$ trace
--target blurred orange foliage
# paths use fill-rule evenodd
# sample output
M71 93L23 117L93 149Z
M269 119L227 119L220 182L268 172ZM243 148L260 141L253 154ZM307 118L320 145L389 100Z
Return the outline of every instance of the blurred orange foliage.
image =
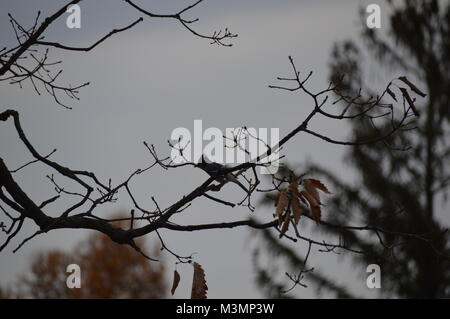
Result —
M129 246L116 244L107 237L99 233L94 233L70 253L54 250L39 253L33 259L30 270L27 274L20 277L12 292L4 289L0 297L35 298L162 298L166 295L166 284L164 276L164 266L162 261L156 262L151 262ZM79 264L81 271L81 288L67 288L66 279L71 274L66 272L66 267L70 264ZM159 249L154 249L151 255L160 259ZM143 248L143 240L136 242L139 247Z

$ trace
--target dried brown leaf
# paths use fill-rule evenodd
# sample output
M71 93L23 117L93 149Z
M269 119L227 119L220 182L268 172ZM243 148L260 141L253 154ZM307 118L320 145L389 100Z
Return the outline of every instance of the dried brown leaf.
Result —
M405 88L400 88L401 91L406 100L411 108L413 112L416 116L420 116L420 114L416 108L414 104L414 102L411 98L408 92Z
M398 78L398 79L405 83L409 88L417 94L421 96L421 97L425 97L428 96L419 89L404 76L402 76Z
M298 196L293 196L292 200L291 201L291 207L293 212L294 218L295 223L298 224L302 214L301 208L300 201Z
M279 238L280 238L286 233L289 228L290 218L290 213L288 212L287 211L284 217L282 227L280 231Z
M201 265L195 262L193 263L194 270L192 286L191 295L191 299L207 299L207 292L208 288L206 283L205 274L205 273Z
M174 271L173 284L171 290L171 294L173 295L179 284L180 280L181 279L179 274L177 270Z
M307 191L301 191L300 194L308 201L310 209L314 219L317 223L320 223L321 219L321 213L320 202L319 202Z
M321 210L320 206L313 206L312 209L312 213L313 217L317 224L320 224L321 220Z
M282 215L288 204L288 200L287 195L285 190L282 190L279 195L277 204L276 209L276 213L279 218Z
M318 189L328 194L332 194L331 193L324 184L319 181L320 180L312 179L306 179L307 181Z
M289 185L289 190L293 196L299 196L298 185L298 183L296 182L291 182Z
M320 190L328 194L331 194L327 187L318 180L314 179L304 179L303 182L304 187L307 192L312 196L319 205L321 203L319 194L318 190Z

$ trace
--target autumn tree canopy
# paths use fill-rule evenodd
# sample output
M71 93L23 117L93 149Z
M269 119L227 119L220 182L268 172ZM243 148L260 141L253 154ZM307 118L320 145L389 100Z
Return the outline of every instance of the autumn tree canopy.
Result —
M160 255L158 248L153 249L153 254L161 259L159 263L151 262L130 247L112 242L108 237L99 233L94 233L77 245L72 251L66 252L58 250L42 251L36 254L31 263L30 269L24 273L10 289L9 297L50 299L80 298L85 299L100 298L105 299L122 298L145 299L163 298L167 296L167 279L165 273L165 265ZM79 265L81 272L81 288L69 288L66 283L68 276L67 267L72 264ZM143 241L139 240L140 247L145 247ZM3 289L6 294L9 290Z

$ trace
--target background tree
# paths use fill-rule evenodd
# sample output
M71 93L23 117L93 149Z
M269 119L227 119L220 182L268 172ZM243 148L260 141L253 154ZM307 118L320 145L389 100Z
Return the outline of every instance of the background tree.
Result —
M12 296L30 298L81 298L85 299L96 298L124 298L149 299L166 297L167 289L164 262L156 263L151 262L130 247L114 243L106 236L99 233L94 233L69 252L65 252L57 250L44 251L37 254L32 261L29 271L22 275L12 288L13 293L6 290L4 298ZM66 268L70 264L76 264L80 266L81 272L81 288L68 288L66 284L67 275ZM160 256L157 248L153 253L154 256ZM143 247L143 240L138 243Z
M416 104L420 119L414 124L418 129L412 130L406 129L385 139L383 143L358 145L349 149L345 158L354 168L358 177L354 183L337 175L323 167L312 165L304 169L309 173L326 178L336 194L326 205L331 212L328 222L339 225L360 223L387 231L370 236L336 227L321 228L330 234L337 235L350 246L364 253L352 255L353 260L362 265L377 263L382 267L382 288L379 292L385 296L440 298L450 296L450 278L449 249L447 229L449 217L443 205L450 181L450 133L449 129L450 111L450 79L448 71L450 67L450 4L443 2L431 0L427 1L404 1L400 6L398 2L390 1L390 27L387 38L374 29L363 28L363 42L347 41L337 44L333 50L331 68L331 80L338 86L340 91L350 94L357 92L368 77L368 73L378 68L364 68L369 64L364 58L369 57L378 63L379 69L391 73L398 70L414 78L419 87L429 94L425 102ZM378 135L381 128L375 126L377 118L361 118L357 121L352 121L352 135L357 139L367 139ZM283 255L287 260L298 259L297 267L301 269L303 258L292 252L288 252ZM423 234L423 239L412 236L399 238L398 233ZM338 291L333 287L311 278L316 284L332 291ZM403 99L392 92L385 100ZM403 82L400 87L407 87L409 83ZM278 245L272 246L273 251L279 249Z

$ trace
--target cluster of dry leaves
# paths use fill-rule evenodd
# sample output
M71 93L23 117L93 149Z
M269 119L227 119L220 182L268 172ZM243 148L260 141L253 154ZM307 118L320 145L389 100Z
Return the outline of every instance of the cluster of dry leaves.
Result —
M302 214L302 208L300 202L301 201L308 206L314 219L319 224L321 220L321 204L319 190L327 194L331 194L327 187L318 180L314 179L303 179L303 189L299 190L298 186L299 184L298 178L290 171L290 182L287 188L280 190L276 204L276 211L273 217L278 217L280 229L280 238L286 233L289 228L289 224L293 221L296 226L299 222Z
M303 189L299 190L299 179L291 170L290 175L290 182L287 188L281 189L276 200L276 213L274 216L278 217L280 229L280 238L286 233L289 228L289 224L293 221L296 225L299 223L302 212L301 200L309 208L313 217L318 224L321 220L321 203L319 191L329 194L331 194L327 187L318 180L309 178L302 180ZM191 295L191 299L207 299L207 287L204 270L200 264L194 262L193 265L194 270L193 277ZM173 281L171 292L173 296L179 284L181 279L180 275L176 269L174 272Z
M205 273L201 265L195 262L193 264L194 271L193 275L193 279L191 293L191 299L207 299L207 292L208 288L206 282ZM174 271L173 283L171 291L172 295L174 294L180 282L181 278L177 270Z
M320 224L321 218L321 203L319 191L329 194L331 194L327 187L318 180L314 179L302 179L303 189L299 190L299 179L290 171L290 182L288 187L280 190L276 203L276 215L279 219L280 233L280 238L285 234L292 220L297 225L302 214L302 207L300 201L309 207L312 215L316 222ZM191 299L207 299L207 287L204 270L200 264L194 262L193 265L194 270L193 277L191 295ZM171 292L173 296L179 284L181 279L180 275L176 269L174 272L173 281Z

